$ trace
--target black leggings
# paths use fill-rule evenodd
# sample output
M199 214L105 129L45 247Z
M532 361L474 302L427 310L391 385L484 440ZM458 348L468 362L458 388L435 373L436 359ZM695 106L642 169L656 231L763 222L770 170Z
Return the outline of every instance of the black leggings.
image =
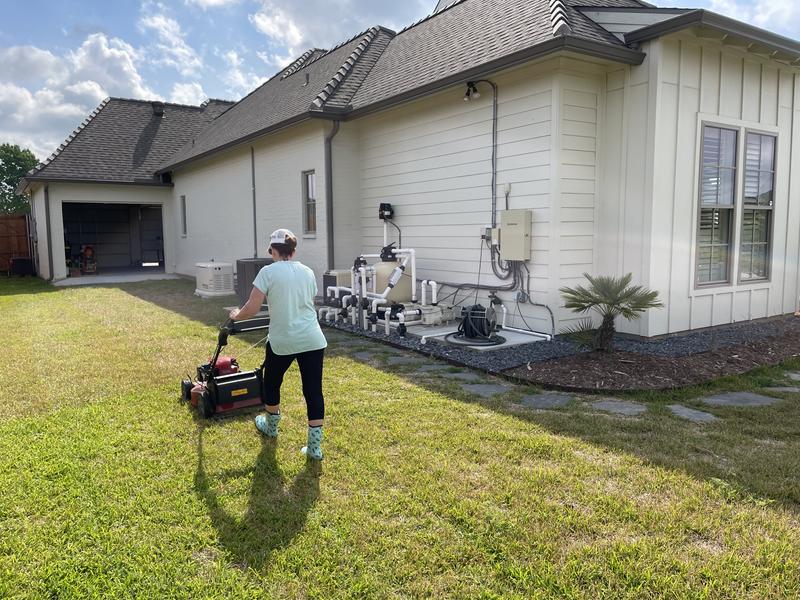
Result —
M322 384L324 349L284 356L275 354L268 343L266 347L266 357L264 375L265 404L272 407L280 405L280 389L286 372L296 358L300 371L303 392L307 406L308 421L320 420L324 419L324 402Z

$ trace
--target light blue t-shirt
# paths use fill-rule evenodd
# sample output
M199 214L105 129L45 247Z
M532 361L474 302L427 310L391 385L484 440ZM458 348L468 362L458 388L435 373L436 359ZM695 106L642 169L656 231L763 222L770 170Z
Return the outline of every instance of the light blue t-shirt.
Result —
M262 268L252 284L265 294L270 314L270 326L268 340L274 353L283 356L323 349L328 345L320 327L314 304L317 288L316 279L312 270L299 262L289 261L279 261Z

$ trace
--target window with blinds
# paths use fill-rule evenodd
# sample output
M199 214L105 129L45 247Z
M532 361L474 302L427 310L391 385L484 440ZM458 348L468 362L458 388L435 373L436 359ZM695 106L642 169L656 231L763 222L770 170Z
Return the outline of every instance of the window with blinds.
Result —
M736 193L737 147L738 131L717 127L705 126L703 130L702 173L700 196L700 209L697 244L697 263L696 276L698 285L726 283L730 282L730 267L732 256L732 224L734 220Z
M738 263L738 281L743 282L767 280L770 276L772 224L774 203L776 136L732 127L725 127L707 124L703 126L702 155L696 261L696 282L698 286L713 286L733 283L732 269ZM742 157L737 156L741 134L744 138ZM737 189L737 180L741 171L741 190ZM733 235L738 232L738 239Z

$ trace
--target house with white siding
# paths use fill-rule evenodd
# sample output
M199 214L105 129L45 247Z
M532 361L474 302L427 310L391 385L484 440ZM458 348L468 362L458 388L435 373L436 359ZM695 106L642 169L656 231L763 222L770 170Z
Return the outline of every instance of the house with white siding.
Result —
M530 210L530 259L524 263L531 302L518 303L516 291L497 294L510 306L510 324L549 332L551 308L559 329L576 317L562 308L559 287L580 283L583 275L633 275L634 282L658 291L665 306L626 326L626 332L647 337L791 313L800 309L800 43L705 10L658 8L639 0L463 0L439 3L433 15L399 32L376 26L331 50L312 49L239 102L194 108L192 124L146 148L142 132L187 111L188 107L142 105L146 118L129 137L118 135L132 127L109 111L130 101L109 100L48 160L21 183L31 197L36 226L39 274L50 280L68 277L63 250L71 205L161 206L164 270L192 276L196 262L264 256L270 231L288 226L301 237L298 258L320 275L329 268L350 268L356 255L379 252L385 234L377 213L380 203L391 203L405 246L416 250L418 278L454 283L500 283L489 266L483 232L496 224L501 209ZM98 163L98 148L117 159Z

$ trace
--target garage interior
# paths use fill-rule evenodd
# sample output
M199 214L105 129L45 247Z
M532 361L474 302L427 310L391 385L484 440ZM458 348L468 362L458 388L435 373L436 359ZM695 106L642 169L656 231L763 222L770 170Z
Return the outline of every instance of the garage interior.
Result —
M162 207L150 205L87 203L63 203L62 208L67 269L70 277L127 273L164 272Z

